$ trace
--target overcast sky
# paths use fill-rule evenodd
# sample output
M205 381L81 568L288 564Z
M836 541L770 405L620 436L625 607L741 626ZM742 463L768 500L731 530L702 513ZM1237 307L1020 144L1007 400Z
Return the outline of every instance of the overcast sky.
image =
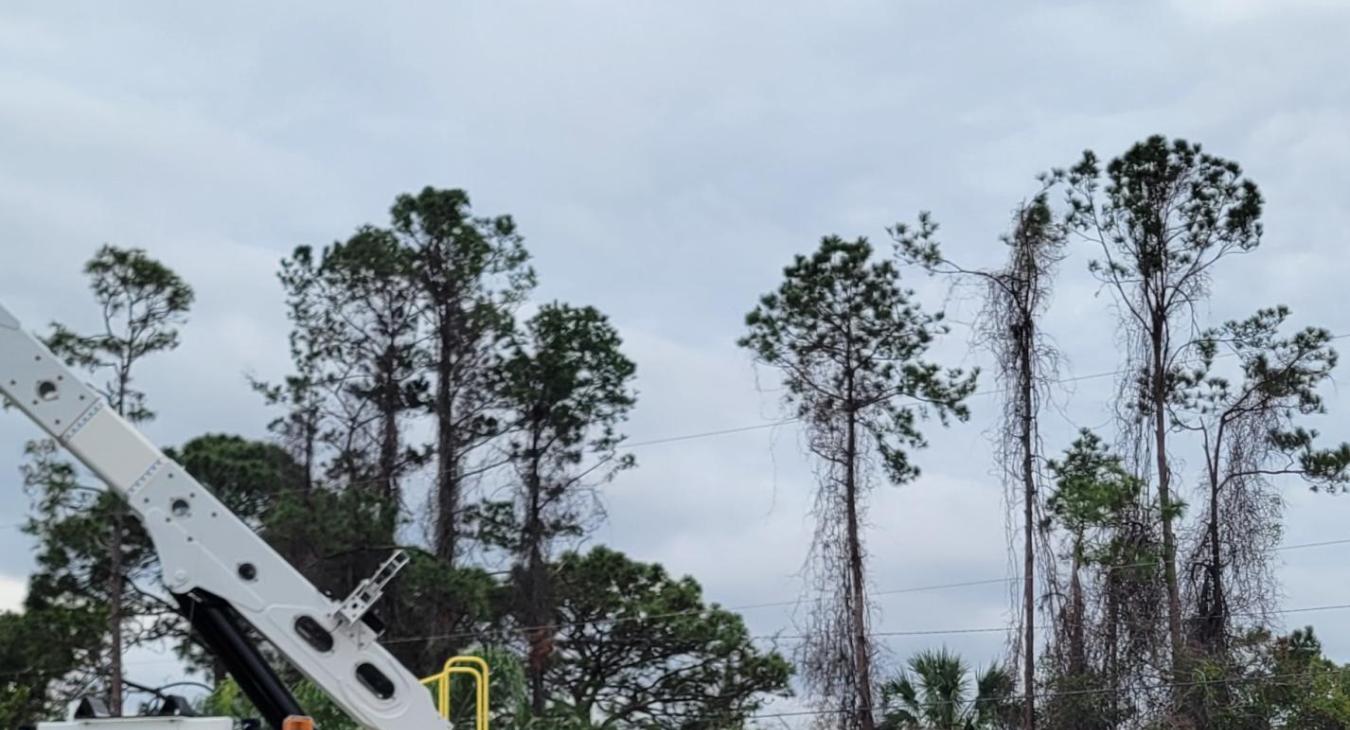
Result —
M285 323L275 264L295 244L327 244L366 222L383 223L394 195L429 185L467 188L479 213L516 215L542 278L537 297L598 306L614 318L639 369L640 402L627 431L637 441L753 425L777 417L772 372L756 372L734 342L754 298L776 285L791 255L812 249L821 235L870 236L886 252L885 226L933 210L950 254L975 264L998 262L1011 208L1035 189L1034 174L1092 148L1109 157L1152 132L1184 137L1243 164L1269 200L1262 250L1223 266L1209 315L1216 321L1282 301L1299 320L1350 334L1344 295L1350 184L1350 5L1336 0L1211 0L1067 2L683 0L675 2L334 3L6 2L0 15L0 299L33 329L53 319L91 328L94 314L79 268L101 242L144 247L188 278L199 297L179 350L147 364L140 380L161 416L148 431L166 445L210 431L262 436L269 414L245 386L246 372L273 378L286 372ZM594 539L699 578L711 599L733 606L794 599L810 532L811 471L791 426L641 447L638 467L606 489L610 522ZM872 581L879 590L1008 576L1003 499L986 437L998 402L981 396L970 424L932 435L917 483L873 494L869 538ZM1049 328L1066 355L1066 378L1116 369L1110 303L1084 271L1088 252L1079 245L1063 266ZM877 629L890 632L1003 626L1008 590L995 586L883 596ZM32 544L14 528L28 508L16 475L23 445L35 429L13 412L0 419L0 606L16 604L32 560ZM1350 603L1345 546L1280 552L1286 608ZM1350 497L1311 495L1293 483L1287 487L1287 544L1350 537ZM1062 449L1078 426L1109 427L1110 377L1075 381L1046 420L1046 444ZM1005 638L996 632L889 640L893 664L918 647L946 642L980 664L1000 656ZM1314 621L1333 655L1350 660L1350 612L1291 615L1298 624ZM1333 415L1317 425L1330 435L1350 439L1350 394L1328 392ZM746 610L755 633L794 632L789 608ZM959 327L939 352L949 364L982 364ZM132 676L150 682L172 669L145 656ZM945 287L916 277L931 306L943 305ZM949 301L954 320L969 321L974 305Z

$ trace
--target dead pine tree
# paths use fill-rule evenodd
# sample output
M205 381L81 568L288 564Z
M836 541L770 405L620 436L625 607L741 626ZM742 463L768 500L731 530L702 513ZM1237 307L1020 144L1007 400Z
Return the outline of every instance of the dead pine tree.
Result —
M823 706L822 721L831 727L870 730L877 727L873 644L870 635L864 540L866 500L877 462L894 485L912 481L919 473L908 452L926 445L919 421L932 415L944 423L969 417L964 401L974 389L975 374L941 367L923 359L934 338L946 332L941 313L926 313L900 285L899 271L891 260L873 260L873 248L864 238L850 241L829 235L814 254L798 256L785 270L782 286L764 296L747 317L748 332L738 343L752 351L758 362L780 369L785 387L784 405L804 424L807 446L819 464L815 509L817 527L806 570L815 590L799 664L809 693Z
M1183 679L1186 665L1182 602L1177 563L1177 526L1182 512L1169 448L1177 426L1171 414L1178 397L1179 374L1193 355L1199 331L1197 307L1207 300L1214 268L1225 257L1254 250L1260 243L1262 199L1256 184L1244 177L1238 164L1204 153L1198 144L1155 136L1136 144L1104 167L1090 150L1073 168L1055 172L1066 184L1070 226L1100 252L1090 268L1113 295L1120 312L1131 398L1126 405L1124 431L1148 431L1148 438L1138 441L1153 459L1151 481L1156 489L1163 546L1162 564L1167 596L1167 631L1173 680Z
M1002 418L994 439L996 459L1010 493L1021 492L1023 552L1021 657L1025 700L1022 707L1022 727L1029 730L1035 727L1036 613L1037 590L1036 569L1038 526L1041 520L1039 416L1058 354L1037 326L1050 300L1052 272L1062 256L1067 229L1055 218L1044 191L1016 210L1012 233L1002 238L1009 249L1008 262L1000 268L987 270L965 268L945 257L934 237L938 227L927 214L921 214L917 228L899 224L890 229L899 256L904 262L920 264L930 272L976 281L984 286L983 305L975 327L977 338L993 355L996 365L995 376L1003 396Z

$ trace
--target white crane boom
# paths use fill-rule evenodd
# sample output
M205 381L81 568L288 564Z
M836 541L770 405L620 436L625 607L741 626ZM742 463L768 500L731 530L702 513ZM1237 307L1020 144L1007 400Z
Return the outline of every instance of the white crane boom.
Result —
M164 585L178 600L184 613L221 658L268 721L278 729L286 716L303 714L240 628L238 618L253 628L358 723L373 730L446 730L450 725L440 717L429 691L377 641L377 632L359 618L370 602L358 606L360 595L339 604L322 593L204 487L113 410L100 395L21 326L18 320L0 305L0 392L124 499L143 524L161 560ZM374 579L380 588L389 578L384 569ZM395 557L385 567L399 568L405 560Z

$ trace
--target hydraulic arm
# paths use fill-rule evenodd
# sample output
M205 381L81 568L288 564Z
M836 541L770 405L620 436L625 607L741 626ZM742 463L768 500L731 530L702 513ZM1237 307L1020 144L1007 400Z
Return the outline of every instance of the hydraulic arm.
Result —
M331 601L207 490L114 411L99 394L21 327L19 321L0 305L0 392L123 498L144 525L161 559L164 585L177 598L182 610L275 729L279 730L285 717L303 712L245 633L245 624L266 638L291 664L321 688L358 723L374 730L445 730L450 725L439 716L428 690L377 642L377 633L361 618L406 558L398 554L343 602Z

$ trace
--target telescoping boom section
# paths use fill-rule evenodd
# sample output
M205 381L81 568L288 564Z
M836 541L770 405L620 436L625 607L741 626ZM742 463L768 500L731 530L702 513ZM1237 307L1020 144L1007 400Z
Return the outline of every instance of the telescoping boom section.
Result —
M0 393L124 499L143 524L161 560L163 583L178 601L181 610L230 671L270 725L281 730L289 717L305 714L247 636L246 626L255 630L358 723L373 730L446 730L451 726L438 712L429 691L377 642L377 632L360 617L404 559L397 557L341 604L325 596L207 490L107 405L104 399L22 327L18 320L0 305Z

